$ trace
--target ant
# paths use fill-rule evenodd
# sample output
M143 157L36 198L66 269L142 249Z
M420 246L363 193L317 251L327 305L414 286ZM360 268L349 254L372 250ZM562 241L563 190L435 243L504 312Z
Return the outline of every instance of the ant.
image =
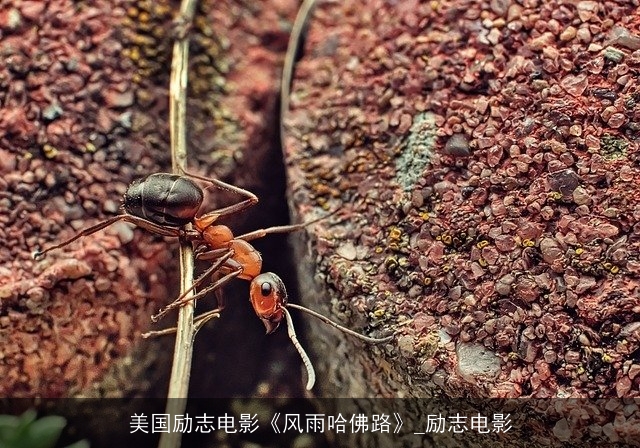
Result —
M212 260L211 266L193 282L190 288L152 317L152 321L156 322L171 310L202 297L215 290L218 307L197 317L195 322L198 328L225 308L220 289L234 278L250 281L250 300L256 314L265 326L267 334L274 333L281 321L286 318L288 333L306 368L308 378L306 387L309 391L315 383L315 372L308 356L298 341L288 308L293 308L309 314L342 331L368 343L380 343L389 341L393 337L379 338L367 337L334 322L322 315L300 305L289 303L284 283L276 274L270 272L262 273L262 256L248 241L277 233L286 233L301 229L326 217L299 224L272 227L258 230L235 237L229 227L215 223L219 218L236 213L254 205L258 202L258 197L249 191L214 178L207 178L183 171L184 174L155 173L132 182L124 194L123 201L125 213L105 220L81 231L64 242L56 244L33 254L34 259L39 259L52 250L66 246L82 237L90 235L119 221L127 221L158 235L187 238L195 245L195 258L201 260ZM204 191L196 181L205 182L220 189L237 193L245 198L237 203L197 216L204 198ZM189 293L211 276L211 284L187 298ZM172 333L175 328L145 333L144 337ZM193 229L185 229L185 224L193 223Z

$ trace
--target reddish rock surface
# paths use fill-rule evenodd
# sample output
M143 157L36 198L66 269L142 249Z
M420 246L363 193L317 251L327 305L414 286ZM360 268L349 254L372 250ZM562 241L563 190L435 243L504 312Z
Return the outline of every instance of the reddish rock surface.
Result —
M19 2L13 6L5 3L3 11L12 19L2 24L0 49L6 62L0 70L2 97L0 150L2 162L2 221L0 259L0 336L3 352L0 374L5 380L0 388L3 396L61 396L81 393L102 378L115 361L127 357L156 302L148 298L167 296L165 263L171 257L164 244L143 236L148 245L126 246L134 237L130 229L120 225L39 261L31 260L31 252L57 239L68 237L91 219L118 212L119 201L129 181L144 169L157 169L158 152L144 147L145 132L135 133L139 108L133 114L135 66L129 60L119 58L128 42L114 24L122 23L127 14L125 1L73 6L73 2ZM146 272L150 273L145 287L140 277ZM141 358L138 367L149 361ZM129 246L129 254L119 251Z
M362 349L332 329L314 325L321 383L324 394L352 396L441 396L638 398L639 349L638 168L640 25L636 1L508 2L350 2L321 4L312 22L303 59L298 63L287 122L286 156L292 202L303 221L338 210L311 229L315 258L300 270L307 303L355 329L374 335L397 334L392 344ZM152 311L174 293L173 248L163 240L119 225L33 262L32 250L69 236L88 223L119 212L118 203L131 179L168 168L167 94L173 2L119 1L106 2L34 1L0 3L1 54L0 89L0 321L2 395L51 396L119 391L130 377L146 378L124 393L147 393L158 378L143 376L155 360L131 352ZM277 78L295 2L281 1L249 7L243 2L203 1L193 30L190 113L192 165L259 192L272 174ZM253 344L246 315L237 320L225 309L228 337L200 336L203 357L219 361L225 351L238 363L218 364L197 379L196 386L215 386L218 381L250 382L264 368L278 381L248 387L257 395L299 394L298 362L282 331L278 336L286 348L269 361L262 343ZM545 410L555 418L554 437L560 440L585 433L608 442L630 441L638 406L613 400L599 419L596 408ZM267 207L246 215L253 228L274 224L277 202L266 199ZM254 352L235 350L242 339L252 340ZM242 367L233 376L225 366Z
M330 310L350 326L378 333L394 329L397 342L369 350L357 350L343 337L335 355L323 361L327 392L335 395L639 398L638 353L640 346L640 237L639 143L640 117L640 18L636 1L506 1L384 2L321 2L312 20L302 60L297 65L285 128L287 132L285 154L292 198L303 221L310 218L314 208L339 211L314 229L318 258L300 269L311 303ZM587 409L583 420L571 418L560 425L557 437L601 437L606 443L638 440L630 429L639 418L637 401L628 410L607 414L604 420ZM314 326L317 352L334 346L333 331ZM569 404L559 415L573 413Z
M118 213L122 196L131 180L155 172L169 170L168 93L173 18L179 3L163 0L75 2L57 1L0 2L0 51L4 62L0 69L0 340L3 346L0 362L1 396L136 395L165 395L173 339L169 338L142 344L139 333L150 328L150 315L177 292L177 245L120 223L35 261L30 257L33 251L72 236L77 230ZM292 0L248 7L241 1L201 1L192 32L189 112L190 168L204 174L212 174L256 191L266 204L247 214L252 229L283 222L283 189L268 192L280 166L264 168L274 158L278 80L290 26L297 6ZM251 315L247 300L234 300L228 315L227 333L201 334L196 361L208 373L200 375L196 366L194 390L198 395L262 394L298 394L302 389L296 352L286 342L286 333L267 339L259 320ZM217 195L204 206L211 207L236 199ZM225 362L243 370L229 377ZM295 361L294 377L283 367ZM255 343L245 352L238 340ZM230 295L247 298L245 288ZM245 361L228 362L241 356Z

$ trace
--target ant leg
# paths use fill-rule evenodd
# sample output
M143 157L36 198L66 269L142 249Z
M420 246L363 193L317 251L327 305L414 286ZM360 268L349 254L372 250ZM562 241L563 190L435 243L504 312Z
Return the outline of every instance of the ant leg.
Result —
M219 278L212 284L197 293L198 298L202 297L212 291L219 291L222 287L242 273L243 269L242 267L238 267L238 268L224 275ZM220 296L216 296L218 304L218 308L224 309L224 302ZM184 304L185 303L193 299L193 297L189 297L189 300L184 300ZM176 305L179 306L183 305L183 302Z
M304 228L310 224L315 221L307 223L296 224L290 225L276 226L264 229L259 229L236 237L236 239L240 239L245 241L249 241L261 238L269 234L290 233Z
M226 253L221 256L219 254L216 258L216 262L214 263L194 281L190 288L185 291L176 299L177 301L182 300L184 296L196 288L208 277L217 270L234 255L234 251L225 249ZM190 299L193 300L193 298Z
M246 241L250 241L256 239L261 238L269 234L289 233L303 229L308 226L318 222L325 219L333 213L323 216L307 222L303 223L288 225L270 227L270 228L256 230L236 237L236 239L241 239Z
M33 254L33 258L36 260L40 259L47 253L51 251L65 246L71 243L84 236L87 236L105 228L109 226L118 221L123 220L125 215L119 215L101 222L93 226L84 229L75 235L71 238L61 243L54 245L50 246L42 251L36 250Z
M219 308L213 309L198 316L194 320L195 332L197 333L208 321L214 318L218 318L223 308ZM147 338L160 336L172 334L177 332L177 327L171 327L165 329L145 332L141 336L146 339Z
M195 334L210 320L214 318L218 318L225 307L225 306L222 294L222 288L219 288L214 291L217 301L217 308L204 313L196 317L193 322L195 329ZM147 332L142 334L142 338L156 337L176 333L177 331L177 327L171 327L165 329ZM217 272L213 273L215 280L219 280L222 276Z
M222 310L225 308L225 303L223 293L223 289L221 288L217 288L219 289L215 289L214 294L216 298L217 304L217 309ZM217 282L218 281L224 276L223 274L219 272L215 272L213 275L213 280Z
M220 217L238 212L250 207L258 203L258 199L255 194L245 189L227 183L218 179L205 177L182 170L183 175L202 181L210 183L216 187L223 190L233 192L245 197L246 199L238 203L212 211L194 219L197 227L202 229L208 227Z
M215 282L224 276L224 273L236 270L245 270L244 266L228 256L229 251L235 255L236 255L234 250L226 248L221 248L199 253L195 256L198 260L207 260L224 258L224 266L219 266L219 262L215 266L210 268L198 278L195 283L199 285L202 279L208 275L212 275L212 281ZM214 291L216 298L219 310L224 309L224 298L222 294L222 288L219 288Z
M222 248L205 251L203 251L198 248L195 255L196 259L201 260L206 260L204 261L211 260L219 258L230 250L229 248ZM205 246L199 246L204 248Z
M152 316L152 321L156 322L172 309L182 306L189 302L203 297L210 292L218 289L224 286L231 280L238 276L242 272L243 268L240 268L225 275L215 282L192 296L188 297L183 297L178 299L159 311L156 315Z
M153 322L157 322L162 317L170 310L182 306L191 301L196 300L204 296L215 287L221 287L224 283L218 285L219 281L200 291L191 296L187 297L187 295L203 282L206 278L220 268L234 255L234 251L230 251L218 259L202 274L196 279L192 285L170 304L163 308L151 318ZM238 269L238 274L242 271L242 267Z
M180 230L176 228L165 227L135 216L127 214L123 214L109 218L97 224L84 229L69 239L61 243L53 245L41 251L36 250L33 254L33 258L37 260L41 258L47 253L51 251L65 246L77 240L82 237L90 235L99 231L121 220L132 223L152 232L164 236L180 236Z
M142 218L127 214L121 219L136 225L152 233L163 236L176 237L186 236L187 235L183 230L179 228L166 226L157 224Z
M223 310L224 310L225 306L222 294L222 288L218 288L213 292L216 296L218 306L217 308L204 313L198 316L194 320L194 325L196 334L209 320L214 318L218 318ZM163 334L169 334L177 331L177 327L167 329L158 331L158 335ZM218 273L214 273L214 277L217 276L216 281L223 277Z
M188 172L185 170L181 170L184 175L201 181L210 183L219 188L223 190L234 192L246 197L251 200L252 200L254 204L258 202L257 196L251 192L247 190L225 182L215 178L210 178L198 175L194 173Z

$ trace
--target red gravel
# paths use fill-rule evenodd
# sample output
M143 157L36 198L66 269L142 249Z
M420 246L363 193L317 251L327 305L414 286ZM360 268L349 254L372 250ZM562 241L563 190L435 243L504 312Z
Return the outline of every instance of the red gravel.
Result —
M42 261L32 261L32 251L71 236L78 229L120 212L119 204L130 180L150 173L169 170L168 93L172 20L178 4L165 0L74 2L65 0L45 1L0 2L0 86L0 241L0 338L3 349L0 358L0 396L36 396L164 394L166 387L157 379L168 376L171 337L151 344L168 344L162 350L140 345L139 334L149 328L150 315L176 291L175 245L121 224L46 255ZM246 186L264 185L255 171L272 146L279 70L286 46L287 26L295 12L296 2L282 1L248 10L242 1L201 1L197 20L193 27L190 113L192 169L205 173L194 161L215 167L218 175ZM229 177L237 170L242 176Z
M2 23L0 49L6 62L0 69L3 84L0 135L2 207L0 237L5 243L0 251L0 339L4 348L0 374L4 378L0 391L5 396L63 396L83 392L103 376L116 360L131 354L141 328L148 328L148 315L158 304L149 298L163 298L167 296L165 268L170 255L164 243L145 237L146 246L126 245L135 237L128 227L119 225L53 253L37 263L30 258L35 249L70 236L92 219L119 212L119 201L129 181L145 170L157 170L158 151L145 148L145 133L131 134L139 124L139 108L135 105L134 64L120 55L129 44L121 26L130 3L123 1L76 5L71 1L23 2L2 9L11 20Z
M640 301L640 175L638 141L640 126L640 18L637 1L492 1L451 1L437 2L329 2L318 5L293 85L286 152L291 191L304 220L311 206L340 210L333 222L321 223L317 244L320 264L314 274L321 287L328 287L333 310L340 306L369 316L362 326L395 328L399 344L386 347L387 361L359 351L354 362L327 361L345 380L334 382L332 392L342 396L361 386L357 372L363 364L387 374L385 382L371 383L370 394L422 396L467 394L494 397L639 397ZM607 431L608 441L626 440L625 429Z

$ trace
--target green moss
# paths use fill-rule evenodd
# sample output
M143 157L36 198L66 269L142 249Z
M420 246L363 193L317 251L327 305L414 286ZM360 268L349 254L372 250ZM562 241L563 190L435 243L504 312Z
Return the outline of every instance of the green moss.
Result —
M605 159L609 160L613 160L620 159L626 157L628 142L623 138L615 136L608 134L604 134L600 139L600 152Z
M396 160L396 180L402 186L405 191L412 191L416 182L421 178L423 171L431 160L436 134L436 128L433 114L429 113L423 113L414 117L413 124L407 137L401 144L401 151L399 156Z
M0 446L6 448L50 448L54 447L61 434L63 429L66 425L66 421L63 417L57 416L46 416L36 420L36 411L30 410L18 417L9 415L0 415ZM89 448L87 440L82 440L66 448Z

